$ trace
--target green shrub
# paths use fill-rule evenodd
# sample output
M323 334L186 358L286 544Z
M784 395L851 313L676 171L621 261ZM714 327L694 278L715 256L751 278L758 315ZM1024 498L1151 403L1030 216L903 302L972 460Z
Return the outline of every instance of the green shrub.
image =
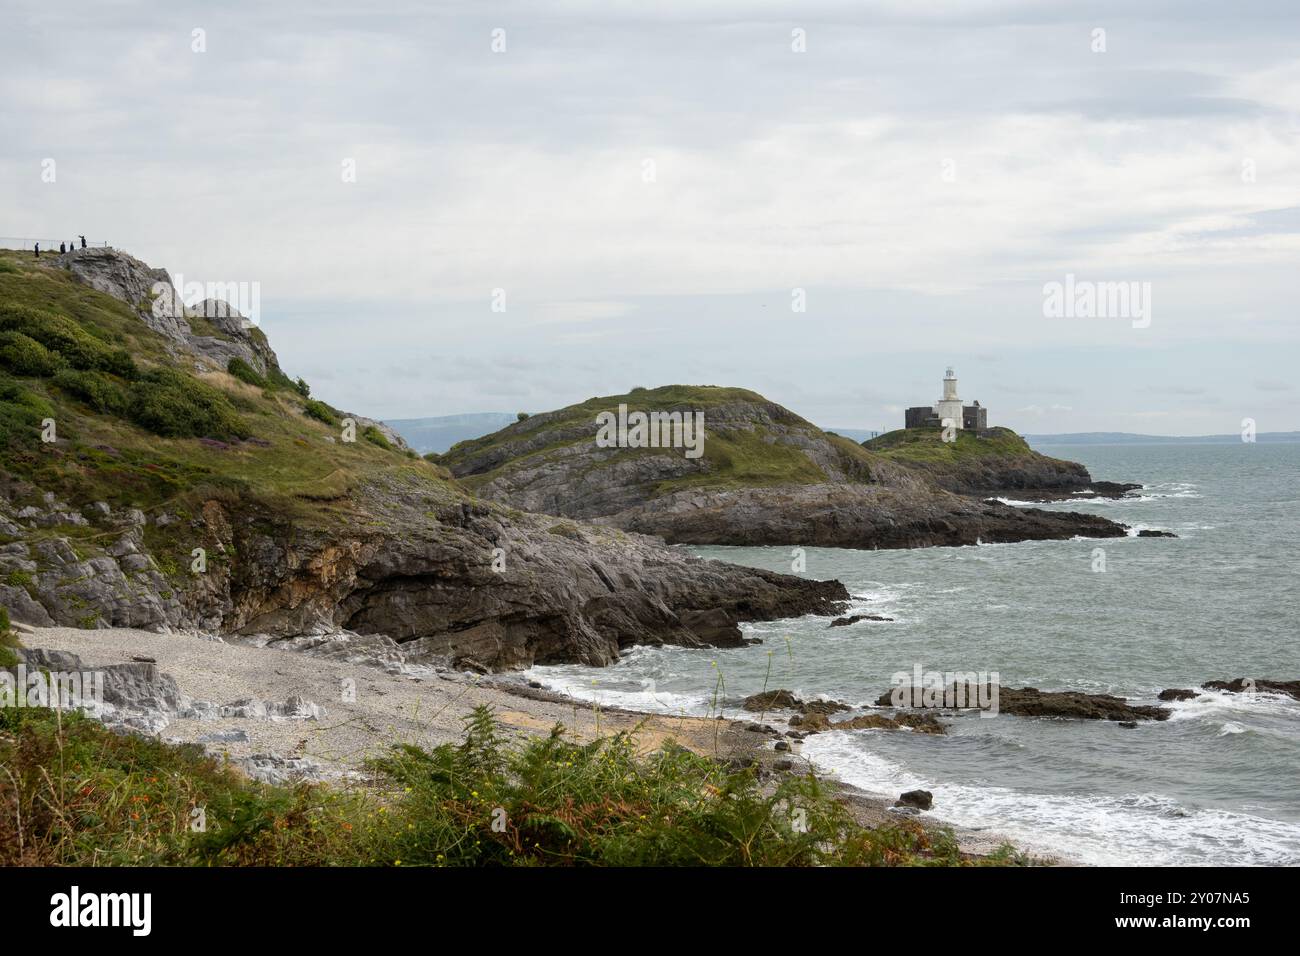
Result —
M57 371L61 363L58 355L52 353L43 345L22 332L14 331L0 332L0 365L17 375L37 377L48 377Z
M17 638L12 629L8 609L0 605L0 668L15 667L20 662L14 650L19 646Z
M299 377L294 384L294 388L302 397L306 398L310 397L310 385L301 377Z
M53 381L57 387L79 398L97 412L119 415L127 408L128 398L125 390L102 372L94 371L84 371L64 368L55 375Z
M105 340L108 334L100 330L88 331L71 319L52 313L6 300L0 302L0 330L19 333L39 343L74 368L85 370L100 369L130 380L137 376L137 368L129 352L122 348L114 348Z
M145 429L166 437L207 437L219 439L246 438L252 433L223 393L191 376L173 369L158 367L142 373L131 389L129 413L131 420Z
M21 270L12 262L6 259L0 259L0 273L7 274L20 274Z
M19 569L13 569L5 576L4 580L7 585L14 587L21 587L28 591L33 586L34 580L32 572Z
M773 787L761 787L753 770L737 769L670 743L653 753L642 756L632 734L620 734L581 745L566 740L559 725L547 737L530 739L517 749L506 746L487 707L479 707L468 719L464 743L426 750L403 744L371 765L403 788L391 852L406 865L788 866L910 864L960 864L966 861L948 834L931 835L911 821L870 831L859 825L829 789L812 775L785 775Z
M77 323L65 317L10 301L0 301L0 330L20 332L39 342L49 350L58 352L73 367L81 369L105 368L111 361L109 355L113 350L80 327Z
M375 425L367 425L362 432L362 437L366 440L386 450L393 450L393 446L382 432Z
M525 421L530 417L529 413L521 411L517 413L517 421Z
M228 361L227 371L236 378L250 385L265 389L268 385L268 380L246 361L239 357L233 357Z
M12 444L25 445L36 444L39 440L42 420L54 417L54 409L46 400L26 387L21 382L6 375L0 377L0 447L8 447Z
M308 399L304 405L304 413L310 417L331 426L336 426L340 423L335 410L325 403L317 400Z
M102 370L118 376L129 381L138 377L139 371L131 355L126 349L112 349L103 357L99 366Z

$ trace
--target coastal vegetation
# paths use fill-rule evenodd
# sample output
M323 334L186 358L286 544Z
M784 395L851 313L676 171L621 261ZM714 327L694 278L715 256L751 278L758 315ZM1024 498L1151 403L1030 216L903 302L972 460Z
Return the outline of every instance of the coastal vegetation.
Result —
M8 610L0 605L0 668L6 668L16 666L19 662L15 650L20 645L12 629Z
M942 429L936 428L908 428L891 431L864 442L863 447L888 459L905 464L929 462L959 461L964 459L999 456L1031 456L1035 454L1024 439L1011 429L1000 427L991 428L978 434L968 430L956 430L952 441L943 441Z
M442 488L447 473L401 455L374 425L362 430L355 443L337 440L339 413L324 403L310 399L306 382L292 380L273 364L263 374L241 358L231 358L223 370L200 373L142 321L131 305L80 283L67 271L33 264L13 250L0 255L0 354L0 446L7 475L79 507L98 500L148 511L163 504L185 511L215 489L274 505L304 518L328 520L320 505L322 490L346 488L339 476L380 475L396 470ZM196 315L194 328L217 339L230 337ZM43 421L55 422L54 441L42 441ZM266 348L262 330L250 328L249 339Z
M979 431L958 430L945 441L940 427L897 429L864 442L863 447L880 459L925 475L941 487L955 492L968 494L995 493L1021 489L1067 493L1086 490L1094 485L1083 465L1036 453L1023 438L1011 429L995 427Z
M46 708L4 708L0 718L0 865L236 865L539 866L610 865L809 866L1016 864L1028 861L1008 847L989 857L970 858L945 831L931 832L908 819L873 829L859 825L831 788L812 775L789 775L766 787L752 768L737 767L668 743L655 751L643 752L633 732L576 744L557 726L548 734L513 743L504 740L489 710L481 707L467 717L463 741L428 750L403 744L371 763L366 783L343 787L320 784L289 787L255 783L199 748L109 731L95 721Z

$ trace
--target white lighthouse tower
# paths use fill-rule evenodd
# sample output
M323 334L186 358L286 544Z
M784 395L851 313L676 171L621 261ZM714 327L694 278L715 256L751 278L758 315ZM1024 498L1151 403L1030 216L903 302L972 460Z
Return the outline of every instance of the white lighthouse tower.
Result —
M952 367L948 367L943 382L943 394L936 404L935 413L939 420L941 427L949 424L958 429L963 428L963 407L962 400L958 397L956 376Z

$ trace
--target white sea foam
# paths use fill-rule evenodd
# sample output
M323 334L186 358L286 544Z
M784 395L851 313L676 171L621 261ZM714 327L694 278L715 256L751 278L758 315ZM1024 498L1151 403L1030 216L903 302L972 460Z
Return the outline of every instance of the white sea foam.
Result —
M1233 716L1249 717L1254 716L1276 717L1300 720L1300 702L1286 695L1266 692L1244 693L1199 689L1197 697L1184 701L1162 703L1171 710L1169 721L1199 720L1231 720Z
M1243 865L1300 865L1300 825L1247 814L1215 809L1189 809L1160 794L1082 795L1032 793L1003 787L931 782L870 751L871 731L819 734L805 741L803 754L824 770L865 791L893 798L905 790L923 788L933 792L936 817L957 826L988 830L1009 839L1028 852L1053 855L1092 865L1210 865L1228 862Z
M1062 505L1073 508L1083 505L1094 505L1113 506L1155 502L1170 499L1198 499L1203 497L1196 484L1188 482L1166 482L1143 487L1139 493L1115 497L1091 496L1086 491L1074 492L1070 498L1052 501L1027 501L1006 497L996 497L992 499L1004 504L1017 507L1050 507L1054 505Z
M559 672L553 669L535 667L524 672L524 676L541 684L544 688L580 700L605 706L614 706L651 713L670 714L707 714L710 701L702 696L667 692L651 686L648 678L636 689L628 687L626 681L605 684L588 676Z

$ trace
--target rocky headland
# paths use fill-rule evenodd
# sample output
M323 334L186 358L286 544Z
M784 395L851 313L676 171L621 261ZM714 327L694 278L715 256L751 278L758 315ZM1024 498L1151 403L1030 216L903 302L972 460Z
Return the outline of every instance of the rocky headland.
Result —
M379 423L312 399L307 383L287 377L261 331L229 308L185 308L165 273L116 250L92 249L40 259L0 253L0 602L19 623L97 628L180 629L292 639L349 631L407 645L412 658L484 671L562 661L607 665L632 643L737 646L740 622L839 612L848 596L842 585L697 559L648 536L542 515L473 497L439 466L422 459Z
M490 435L458 444L436 459L479 496L521 509L558 515L652 535L680 544L785 545L871 549L1124 536L1127 527L1096 515L1015 507L990 499L996 495L1032 489L1068 494L1096 486L1084 466L1038 455L1007 429L960 435L955 443L942 442L938 430L910 429L862 445L820 429L789 410L748 390L707 386L668 386L601 398L529 417ZM680 447L602 447L597 441L596 415L620 406L649 412L703 415L705 436L699 457L687 456Z

